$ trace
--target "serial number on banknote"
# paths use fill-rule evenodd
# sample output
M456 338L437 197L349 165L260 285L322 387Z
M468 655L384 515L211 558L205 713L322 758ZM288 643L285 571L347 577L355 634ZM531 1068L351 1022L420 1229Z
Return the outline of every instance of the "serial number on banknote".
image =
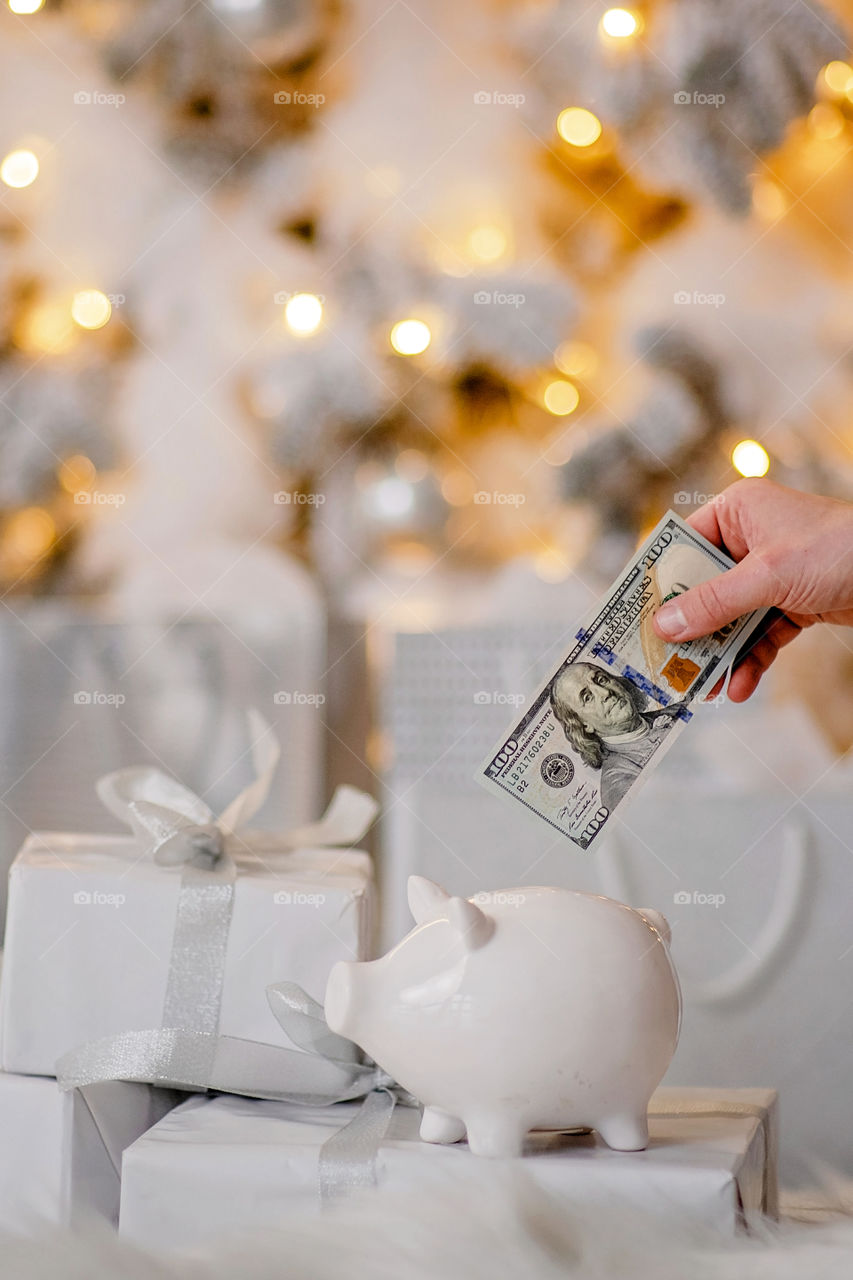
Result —
M554 673L534 695L527 710L478 769L477 779L489 789L513 798L587 850L600 835L614 811L658 763L691 718L692 701L710 689L760 623L765 611L748 614L709 636L675 644L666 643L654 631L651 621L660 605L734 565L730 558L671 512L666 515L599 604L578 627L572 649Z

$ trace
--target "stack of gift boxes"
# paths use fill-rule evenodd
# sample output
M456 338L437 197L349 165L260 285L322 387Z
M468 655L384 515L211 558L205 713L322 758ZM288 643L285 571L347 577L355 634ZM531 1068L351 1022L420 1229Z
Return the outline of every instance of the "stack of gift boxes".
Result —
M114 1222L126 1237L151 1248L197 1247L229 1232L276 1225L286 1210L320 1210L322 1146L358 1115L361 1102L285 1101L253 1094L227 1052L210 1080L212 1044L236 1047L235 1063L265 1044L275 1053L295 1050L272 1013L266 988L287 981L321 1002L329 970L339 960L368 959L375 930L371 861L366 853L353 849L375 813L368 798L345 788L321 823L294 833L260 833L244 825L269 784L275 759L267 759L260 779L217 821L188 791L151 770L124 771L100 792L112 810L128 819L133 835L32 834L11 866L0 1010L3 1049L0 1079L0 1227L26 1230L99 1218ZM702 1218L731 1229L749 1214L774 1211L775 1098L771 1091L659 1091L651 1105L649 1150L631 1154L609 1151L594 1135L532 1134L522 1162L535 1181L576 1205L619 1196L637 1204ZM370 1171L376 1190L419 1190L448 1175L474 1182L486 1175L486 1166L461 1143L441 1148L418 1140L418 1109L408 1104L395 1109Z

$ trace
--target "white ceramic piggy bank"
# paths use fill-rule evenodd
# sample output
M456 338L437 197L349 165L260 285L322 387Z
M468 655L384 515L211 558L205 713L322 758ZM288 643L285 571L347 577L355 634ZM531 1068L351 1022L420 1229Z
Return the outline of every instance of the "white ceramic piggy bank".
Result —
M472 1152L493 1156L519 1155L529 1129L595 1128L610 1148L640 1150L648 1144L647 1104L669 1064L677 1042L680 1020L680 989L668 951L669 927L659 912L633 909L604 897L561 889L530 887L477 896L476 901L452 896L429 880L414 876L408 881L409 906L418 925L386 956L368 963L338 962L330 973L324 1002L329 1028L355 1041L387 1072L426 1105L420 1131L424 1140L451 1144L467 1136Z

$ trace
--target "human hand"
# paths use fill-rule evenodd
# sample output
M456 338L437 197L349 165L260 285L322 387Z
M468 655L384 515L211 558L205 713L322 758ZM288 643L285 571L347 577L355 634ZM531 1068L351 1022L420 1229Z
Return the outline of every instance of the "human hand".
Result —
M659 608L652 623L659 636L673 643L706 635L757 608L774 607L781 611L735 669L729 687L729 697L736 702L747 700L781 649L805 627L819 621L853 626L853 504L792 490L765 479L740 479L687 518L691 526L738 562L735 567L695 587Z

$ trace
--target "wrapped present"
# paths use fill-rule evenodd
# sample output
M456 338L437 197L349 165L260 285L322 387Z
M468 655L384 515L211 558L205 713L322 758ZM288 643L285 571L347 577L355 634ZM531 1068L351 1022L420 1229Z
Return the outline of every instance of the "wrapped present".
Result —
M341 1103L326 1107L302 1107L288 1103L226 1096L188 1099L124 1152L120 1231L127 1239L150 1248L194 1248L230 1236L278 1226L284 1212L315 1212L319 1209L318 1182L331 1145L360 1112L356 1103ZM612 1152L594 1134L532 1133L518 1165L538 1183L576 1210L617 1200L648 1212L698 1221L732 1232L751 1216L774 1211L775 1092L769 1090L659 1090L650 1106L650 1144L645 1152ZM480 1182L489 1176L494 1163L471 1154L465 1142L442 1147L418 1139L419 1112L414 1106L397 1106L375 1151L373 1174L377 1191L423 1191L431 1181Z
M216 819L201 799L155 768L126 769L102 778L97 789L107 806L133 828L131 838L39 833L28 837L11 870L2 1000L2 1064L10 1072L55 1075L58 1060L71 1053L88 1059L87 1079L138 1079L190 1088L208 1087L211 1049L217 1038L269 1041L281 1035L269 1011L264 988L284 973L321 997L330 967L339 959L365 958L369 947L371 864L366 853L342 848L359 840L376 814L375 801L350 787L339 788L322 820L289 832L255 832L245 824L265 799L279 755L269 727L256 715L251 721L256 778ZM228 1089L227 1069L216 1085Z
M0 1073L0 1212L0 1229L12 1231L35 1231L47 1225L78 1225L95 1219L118 1223L121 1160L123 1150L168 1112L182 1096L141 1084L110 1082L63 1094L54 1079Z

